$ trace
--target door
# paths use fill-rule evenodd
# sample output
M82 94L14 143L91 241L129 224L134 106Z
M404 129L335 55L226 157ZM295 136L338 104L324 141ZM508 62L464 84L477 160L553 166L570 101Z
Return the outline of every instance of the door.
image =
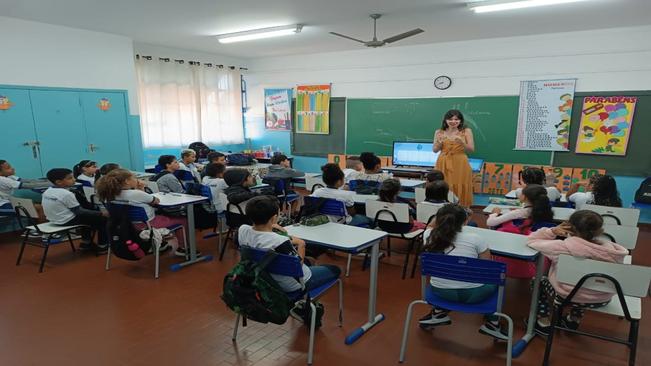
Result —
M88 142L88 148L90 159L96 161L99 165L107 163L116 163L125 168L131 168L131 158L129 142L128 123L124 94L117 92L81 92L80 97Z
M90 159L90 155L86 150L87 142L78 92L46 90L30 90L30 94L37 138L39 142L41 163L44 173L53 168L66 168L70 169L82 159Z
M38 178L44 175L42 171L36 143L37 139L34 127L34 123L28 90L24 89L8 89L0 89L0 129L2 137L2 143L0 143L0 159L6 160L15 167L17 175L22 178Z

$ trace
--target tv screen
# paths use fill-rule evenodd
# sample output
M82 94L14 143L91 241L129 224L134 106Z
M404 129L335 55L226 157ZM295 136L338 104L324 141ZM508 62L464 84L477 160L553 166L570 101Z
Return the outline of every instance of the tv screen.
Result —
M414 142L394 141L393 146L393 164L396 165L415 166L424 167L434 167L436 163L439 153L433 153L433 142Z

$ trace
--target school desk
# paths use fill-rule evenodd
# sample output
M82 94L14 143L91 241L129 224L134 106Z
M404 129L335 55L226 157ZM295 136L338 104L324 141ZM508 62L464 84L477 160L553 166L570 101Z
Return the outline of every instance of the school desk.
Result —
M564 221L568 220L572 213L574 213L575 209L563 207L551 207L554 214L553 221ZM484 208L483 212L487 214L491 214L494 208L499 208L503 212L519 208L517 207L505 205L500 205L490 204Z
M370 247L371 247L371 257L369 287L368 312L368 321L360 327L356 329L346 337L345 343L349 345L353 343L374 326L385 319L383 313L376 313L377 289L377 279L379 255L379 245L383 238L388 235L387 232L334 223L326 223L326 224L315 226L293 225L285 227L290 235L295 236L304 240L309 244L317 245L352 254L358 253Z

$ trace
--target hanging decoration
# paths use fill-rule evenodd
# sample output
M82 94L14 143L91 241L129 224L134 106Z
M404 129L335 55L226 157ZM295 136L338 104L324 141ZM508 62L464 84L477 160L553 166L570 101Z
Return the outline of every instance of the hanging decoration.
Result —
M7 96L0 95L0 110L8 110L15 104L11 102Z
M111 107L112 106L108 98L101 98L98 104L99 109L103 111L108 111Z
M290 131L292 126L291 121L291 111L292 89L264 89L265 103L265 130L284 131Z
M296 111L296 133L319 134L329 134L329 112L331 89L331 84L325 85L307 85L297 86Z
M584 98L581 116L581 120L576 147L576 153L622 156L626 155L637 97L619 96L603 97L592 96Z

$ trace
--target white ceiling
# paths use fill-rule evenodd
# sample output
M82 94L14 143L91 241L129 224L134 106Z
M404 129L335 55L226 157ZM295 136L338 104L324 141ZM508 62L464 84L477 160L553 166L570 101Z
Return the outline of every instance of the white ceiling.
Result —
M619 27L651 24L651 0L593 0L562 5L485 14L475 14L466 8L465 0L192 0L0 0L0 15L127 36L138 42L225 55L247 59L270 56L359 49L364 45L327 34L333 31L366 40L372 37L372 24L367 14L378 12L385 15L378 23L378 38L384 38L419 27L425 29L424 33L388 46L407 45L534 34ZM296 23L305 23L302 34L291 36L233 44L219 44L212 35ZM585 42L600 42L597 38Z

